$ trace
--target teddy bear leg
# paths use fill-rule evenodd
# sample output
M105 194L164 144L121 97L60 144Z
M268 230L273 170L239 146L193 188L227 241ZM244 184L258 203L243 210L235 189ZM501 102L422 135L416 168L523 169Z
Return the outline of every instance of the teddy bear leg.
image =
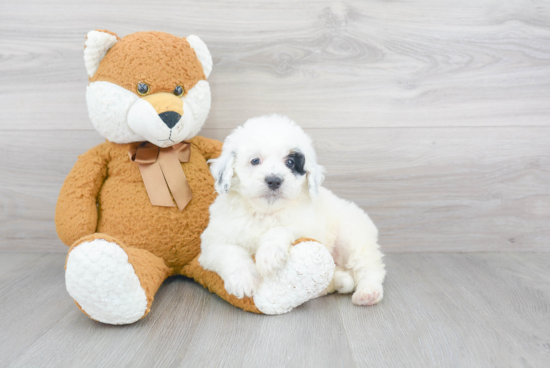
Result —
M80 309L91 318L100 322L117 325L134 323L148 314L156 292L164 280L171 274L171 270L162 259L145 250L129 247L112 237L104 234L95 233L82 238L75 242L70 249L66 261L65 270L66 288Z
M315 298L327 288L333 277L335 265L330 252L320 243L312 239L303 238L296 241L291 248L286 264L282 268L267 276L263 277L252 298L237 299L234 295L229 295L225 289L223 280L214 272L203 269L198 261L198 256L183 269L184 275L193 278L202 285L233 305L247 311L266 314L282 314L287 312L311 299Z
M200 264L198 260L200 254L182 269L182 275L192 278L211 292L215 293L224 300L237 307L249 312L258 313L263 313L255 306L253 298L246 297L239 299L233 295L227 293L224 284L224 282L218 274L212 271L205 270Z
M253 296L255 304L259 310L266 314L283 314L304 303L319 296L330 284L334 274L335 266L332 256L325 246L313 239L302 238L295 241L290 249L286 264L279 270L263 278L260 285Z

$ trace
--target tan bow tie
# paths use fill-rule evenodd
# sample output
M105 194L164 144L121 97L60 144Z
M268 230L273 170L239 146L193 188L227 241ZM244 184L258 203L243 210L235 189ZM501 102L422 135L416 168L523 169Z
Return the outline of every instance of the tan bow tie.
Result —
M182 211L192 198L192 192L180 163L188 162L190 158L190 143L186 142L182 142L167 148L161 148L149 142L141 142L130 145L129 152L130 159L138 164L151 204L155 206L174 207L172 195L177 205L179 210Z

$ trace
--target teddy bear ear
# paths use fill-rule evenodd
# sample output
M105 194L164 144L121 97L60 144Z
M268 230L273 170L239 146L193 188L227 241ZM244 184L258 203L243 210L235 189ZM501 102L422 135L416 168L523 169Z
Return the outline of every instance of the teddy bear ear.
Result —
M199 37L194 35L191 35L186 38L188 42L195 52L199 61L201 62L206 79L208 78L212 70L213 63L211 55L206 45Z
M93 76L97 70L101 61L105 56L108 50L116 44L119 39L117 35L108 31L96 30L88 32L85 42L84 59L86 68L89 78Z

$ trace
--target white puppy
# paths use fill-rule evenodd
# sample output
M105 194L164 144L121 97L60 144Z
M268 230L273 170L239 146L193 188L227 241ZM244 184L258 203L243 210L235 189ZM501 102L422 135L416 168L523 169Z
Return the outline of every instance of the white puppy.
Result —
M218 273L225 283L226 290L237 297L252 296L260 281L260 277L276 271L284 265L293 241L302 237L313 238L326 246L333 256L336 266L333 280L325 292L349 293L355 290L351 301L358 305L374 305L382 299L385 268L377 242L378 230L366 213L355 204L339 198L327 189L320 186L324 178L322 166L318 165L311 140L302 129L287 117L274 115L252 118L231 133L225 140L221 157L212 161L211 170L216 181L215 188L219 195L210 208L210 223L202 235L200 263L204 268Z

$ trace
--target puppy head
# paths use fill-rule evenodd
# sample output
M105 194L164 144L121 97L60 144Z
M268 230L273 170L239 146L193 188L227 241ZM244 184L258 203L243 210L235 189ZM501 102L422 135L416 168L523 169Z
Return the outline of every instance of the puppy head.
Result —
M90 31L85 42L84 59L90 82L86 96L90 118L98 132L111 142L118 143L127 143L141 141L148 141L158 146L168 147L192 137L197 134L205 121L210 108L210 88L206 80L212 68L212 60L206 45L197 36L179 37L160 32L140 32L129 35L121 39L113 33L106 31Z
M242 126L234 130L225 140L221 156L217 159L212 160L211 170L216 181L215 188L218 193L225 194L231 191L235 191L258 207L284 207L304 193L314 199L323 180L323 167L317 164L316 155L310 138L296 123L286 117L278 115L269 115L254 118L249 120Z

